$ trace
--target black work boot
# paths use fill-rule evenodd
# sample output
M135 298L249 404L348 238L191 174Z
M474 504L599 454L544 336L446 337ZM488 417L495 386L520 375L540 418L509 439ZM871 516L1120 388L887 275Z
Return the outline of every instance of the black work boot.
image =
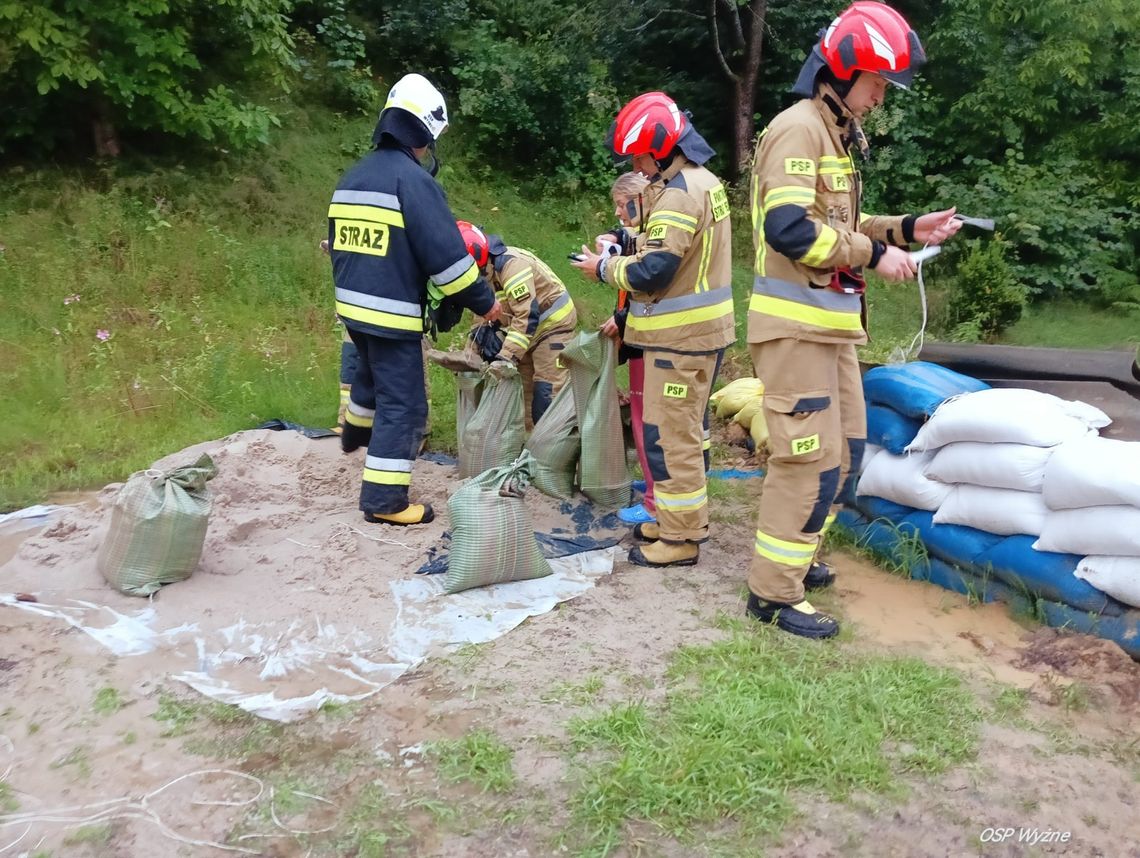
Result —
M821 639L835 636L839 630L839 624L833 617L818 611L805 600L794 605L785 603L770 602L750 593L746 608L748 615L763 623L774 623L779 628L790 633L810 639Z
M808 590L819 590L829 587L835 583L836 576L828 564L820 562L813 562L803 580L805 589Z
M347 422L342 422L340 426L340 435L342 451L346 453L351 453L361 447L367 447L371 440L372 428L356 426Z

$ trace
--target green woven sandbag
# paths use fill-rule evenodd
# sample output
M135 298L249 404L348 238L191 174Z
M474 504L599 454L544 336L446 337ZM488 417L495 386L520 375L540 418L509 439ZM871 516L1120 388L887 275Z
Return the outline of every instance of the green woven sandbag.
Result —
M549 564L542 554L535 537L532 519L523 497L533 469L533 457L525 451L509 465L487 471L472 479L454 493L447 502L451 526L451 541L448 570L444 582L445 592L454 593L485 585L538 578L553 574Z
M97 568L110 584L125 594L148 596L164 585L188 578L199 562L206 534L213 499L206 483L218 473L212 459L204 454L193 464L167 471L149 470L133 474L115 496L112 507L110 529L97 555Z
M483 391L483 376L481 372L467 371L455 372L457 389L456 418L456 439L462 438L465 432L466 425L477 408Z
M522 450L525 439L525 418L522 381L517 368L508 361L496 361L483 370L484 387L477 407L468 420L458 441L459 452L458 461L460 478L470 477L512 463Z
M581 447L572 385L566 385L554 398L551 404L536 425L525 447L534 457L533 485L544 493L555 498L569 499L573 496L576 472Z
M579 481L582 491L594 504L607 509L615 509L629 503L630 483L615 373L617 362L617 348L614 341L597 333L579 332L563 351L560 359L569 367L581 442Z

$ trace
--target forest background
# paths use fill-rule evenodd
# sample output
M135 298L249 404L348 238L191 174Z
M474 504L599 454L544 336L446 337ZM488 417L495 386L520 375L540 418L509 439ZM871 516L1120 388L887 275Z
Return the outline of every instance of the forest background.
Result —
M0 0L0 159L0 397L7 417L0 425L0 511L42 499L49 491L101 485L186 444L256 425L273 417L326 426L335 415L339 337L334 324L328 263L318 251L329 195L339 173L368 148L370 130L387 88L407 70L427 74L445 92L454 124L441 141L442 180L455 211L550 261L572 290L584 327L599 324L613 306L608 290L582 281L564 261L566 252L611 225L608 188L617 173L602 141L618 107L637 92L661 88L677 99L720 153L711 166L734 189L734 287L742 300L750 288L752 252L746 177L755 133L793 100L788 91L816 34L846 4L813 0L581 1L569 6L549 0L357 0ZM874 153L862 168L871 212L923 211L948 206L998 222L996 235L968 235L926 268L934 335L949 340L1112 348L1140 343L1139 229L1133 215L1140 197L1140 6L1130 0L901 0L896 4L925 41L929 62L912 92L895 91L867 122ZM868 360L883 359L917 332L922 314L914 287L875 284ZM447 374L433 369L433 447L454 447L453 387ZM737 344L728 373L749 373L746 352Z

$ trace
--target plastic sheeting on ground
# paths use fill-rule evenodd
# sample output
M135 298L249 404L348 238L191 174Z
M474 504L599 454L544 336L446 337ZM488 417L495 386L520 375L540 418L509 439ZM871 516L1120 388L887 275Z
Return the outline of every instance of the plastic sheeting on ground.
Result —
M398 611L390 629L341 628L332 617L297 617L288 624L248 624L239 617L206 638L195 623L162 630L153 603L129 615L89 601L70 600L66 605L19 601L14 594L0 594L0 604L62 621L83 632L117 656L161 655L171 676L207 696L270 720L293 721L329 702L347 702L371 696L432 655L468 643L483 643L502 636L528 618L548 612L558 603L582 595L613 568L614 550L610 548L550 560L554 574L545 578L481 588L450 596L444 594L441 580L426 576L389 582ZM260 668L256 673L240 666L251 661Z

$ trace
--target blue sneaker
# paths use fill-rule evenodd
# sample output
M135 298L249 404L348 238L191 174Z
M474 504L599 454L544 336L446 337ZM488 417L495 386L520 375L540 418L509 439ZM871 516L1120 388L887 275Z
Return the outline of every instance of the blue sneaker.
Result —
M656 521L655 517L648 512L643 504L639 503L638 504L618 510L617 515L622 522L630 525L634 525L650 523Z
M631 483L631 487L633 491L644 493L646 491L647 485L645 480L633 480Z

